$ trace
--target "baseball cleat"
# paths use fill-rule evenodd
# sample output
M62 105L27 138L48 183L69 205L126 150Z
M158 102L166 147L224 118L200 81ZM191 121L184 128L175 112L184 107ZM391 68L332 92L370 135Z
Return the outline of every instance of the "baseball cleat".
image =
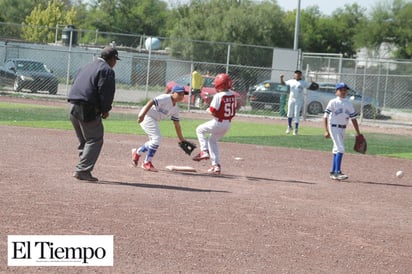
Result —
M337 173L330 173L330 178L333 180L343 180L348 179L348 176L342 173L343 172L339 172Z
M146 171L156 172L158 171L153 165L151 162L146 162L148 163L142 163L142 168Z
M221 169L220 165L213 165L208 171L208 173L216 174L220 174L221 173Z
M294 129L292 127L288 127L286 131L284 132L287 134L288 134Z
M348 179L348 176L344 174L340 171L337 173L338 179L339 180L343 180Z
M132 164L135 168L138 164L138 163L140 156L141 155L137 154L137 149L135 148L133 149L132 150Z
M298 135L298 130L296 127L293 132L293 135L296 135L294 136Z
M209 155L208 151L202 151L191 159L195 160L193 161L198 161L205 160L209 159Z
M338 178L338 174L336 173L331 173L330 178L333 180L340 180Z

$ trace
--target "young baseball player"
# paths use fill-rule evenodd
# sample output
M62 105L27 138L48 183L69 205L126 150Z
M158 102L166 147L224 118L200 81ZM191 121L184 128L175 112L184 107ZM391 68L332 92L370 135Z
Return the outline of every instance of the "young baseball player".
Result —
M333 142L333 157L332 166L330 174L330 178L334 180L344 180L349 177L341 172L341 166L343 155L345 151L344 143L346 128L349 119L351 119L352 123L357 135L360 135L359 127L356 119L357 115L354 109L352 102L346 98L349 87L344 83L338 83L336 86L336 98L330 100L324 112L324 126L325 132L324 134L325 138L331 138Z
M171 94L162 94L149 101L139 112L137 121L148 136L149 140L139 148L132 148L132 164L137 167L140 156L146 152L146 156L142 164L142 168L147 171L151 171L156 172L157 170L152 163L153 158L160 145L162 137L160 131L158 123L161 119L165 119L166 117L170 117L174 124L177 136L180 142L185 141L182 132L179 120L179 108L177 103L183 100L185 93L184 86L173 86Z
M219 151L218 142L226 133L230 128L232 118L236 115L236 99L233 93L229 90L232 86L232 80L228 74L219 74L215 77L214 84L216 92L207 111L209 113L213 116L213 119L198 126L196 132L200 147L201 152L192 159L195 161L205 160L210 158L212 163L211 168L207 171L210 173L217 174L221 174L220 156Z
M302 79L302 73L299 69L294 72L294 78L286 81L284 81L284 74L280 75L280 80L281 84L290 86L290 92L288 102L288 110L287 114L288 120L288 126L286 132L287 135L293 130L293 136L294 135L298 135L298 130L300 118L300 113L303 105L304 99L304 89L309 87L311 84ZM295 128L293 129L292 124L293 118L295 118Z

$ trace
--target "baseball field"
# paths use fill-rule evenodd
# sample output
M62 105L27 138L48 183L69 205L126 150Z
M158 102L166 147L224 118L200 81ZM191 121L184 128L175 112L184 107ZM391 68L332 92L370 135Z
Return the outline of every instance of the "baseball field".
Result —
M78 181L71 176L77 160L76 148L77 142L73 131L11 126L0 126L1 157L0 162L0 220L0 273L410 273L412 268L412 177L411 160L349 153L344 155L343 168L349 179L341 182L330 180L328 174L332 152L231 143L221 144L222 176L213 176L206 174L210 162L194 162L179 149L176 138L164 138L154 162L159 172L148 172L130 166L130 149L146 140L146 136L138 135L106 133L104 147L92 175L99 178L99 182ZM114 265L110 267L12 267L7 264L7 235L114 235ZM389 128L362 126L362 132L395 132L412 137L412 128ZM194 173L167 172L166 165L191 165L198 170ZM395 173L400 169L406 172L404 178L396 178ZM272 120L267 123L286 123L282 120ZM302 122L302 128L311 122Z

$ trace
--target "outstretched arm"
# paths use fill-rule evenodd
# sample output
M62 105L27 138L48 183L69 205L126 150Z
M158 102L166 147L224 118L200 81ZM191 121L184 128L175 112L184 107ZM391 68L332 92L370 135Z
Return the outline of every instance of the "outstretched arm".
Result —
M180 142L184 141L185 140L183 136L181 128L180 123L179 121L173 121L176 132L177 135Z
M280 81L282 85L285 85L284 76L282 73L280 76Z

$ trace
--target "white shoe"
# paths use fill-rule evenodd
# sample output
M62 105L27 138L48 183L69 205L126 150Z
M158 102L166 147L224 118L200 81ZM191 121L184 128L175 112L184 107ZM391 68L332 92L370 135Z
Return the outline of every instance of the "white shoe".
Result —
M343 172L339 172L337 173L330 173L330 178L333 180L344 180L348 179L348 176L342 173Z
M195 160L193 161L198 161L210 159L208 158L210 157L208 151L202 151L191 159Z
M208 171L208 173L216 174L220 174L221 173L221 169L220 165L213 165Z
M285 133L288 134L294 129L292 127L288 127Z
M298 129L295 128L293 132L293 135L298 135Z
M344 174L340 171L340 172L337 173L338 180L344 180L348 179L348 176Z

